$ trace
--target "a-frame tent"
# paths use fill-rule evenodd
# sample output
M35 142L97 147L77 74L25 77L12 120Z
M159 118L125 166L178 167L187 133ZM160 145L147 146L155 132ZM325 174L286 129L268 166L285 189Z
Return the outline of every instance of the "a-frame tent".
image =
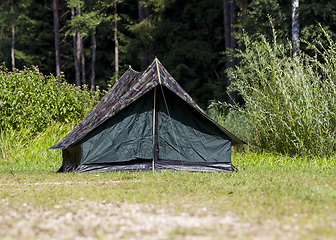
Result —
M234 167L231 163L231 146L244 143L242 141L208 117L203 111L181 87L156 58L151 65L142 73L137 72L130 68L126 71L113 87L102 99L72 131L61 140L49 149L63 149L63 165L59 171L79 171L83 172L92 171L137 170L160 170L164 169L173 170L206 171L233 171Z

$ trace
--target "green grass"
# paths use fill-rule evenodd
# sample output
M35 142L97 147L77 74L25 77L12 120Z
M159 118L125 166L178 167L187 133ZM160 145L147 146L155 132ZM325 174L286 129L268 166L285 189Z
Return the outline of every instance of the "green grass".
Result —
M25 204L34 209L43 209L43 211L50 211L56 208L63 213L78 211L65 203L73 203L80 208L98 204L103 201L114 204L118 203L137 204L144 206L152 206L149 211L157 215L162 208L169 216L180 216L183 212L193 217L200 217L211 216L215 217L232 216L239 218L239 221L251 224L261 229L268 222L276 223L275 230L280 232L285 231L288 226L299 226L296 239L303 239L332 238L336 233L336 188L336 181L335 177L336 163L335 158L290 158L269 153L255 152L240 153L236 151L232 157L232 161L239 171L232 173L196 173L180 171L176 172L121 172L99 173L55 173L61 165L61 151L51 151L45 150L59 140L73 126L67 125L59 125L35 137L27 136L28 141L22 141L24 133L9 135L1 135L0 194L0 201L9 205L0 205L3 217L14 209L21 211L29 211L21 206ZM169 232L170 239L183 238L190 236L209 236L214 239L222 239L217 227L205 226L200 228L190 227L175 227ZM244 231L239 239L249 239L250 235Z
M12 206L21 206L24 202L35 208L42 207L49 210L58 204L61 208L67 208L63 203L80 199L97 202L126 202L132 204L154 204L156 209L166 209L171 215L178 215L183 212L193 216L202 216L206 215L219 216L224 216L230 212L244 221L260 224L268 219L276 220L280 226L284 226L294 220L300 226L308 226L313 230L302 231L301 235L313 239L318 236L330 237L336 234L335 226L336 222L336 185L334 161L325 160L324 164L308 160L297 160L280 157L269 154L246 153L233 155L233 160L240 171L233 173L203 173L179 172L137 172L85 173L77 173L55 174L50 172L20 173L3 173L0 180L1 188L0 199L7 199ZM171 232L172 236L195 232L195 234L204 234L204 230L191 231L192 229L177 228Z
M17 173L55 172L60 168L62 156L61 155L61 151L46 150L53 145L68 133L74 126L74 124L62 124L58 123L49 127L43 132L32 136L30 131L23 129L20 131L9 131L5 133L0 131L0 173L8 173L10 172Z

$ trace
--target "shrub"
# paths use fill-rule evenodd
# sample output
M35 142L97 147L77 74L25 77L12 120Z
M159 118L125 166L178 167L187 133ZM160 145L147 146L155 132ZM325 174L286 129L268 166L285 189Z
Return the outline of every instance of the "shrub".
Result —
M335 154L336 146L335 136L336 90L336 45L326 33L329 44L326 48L317 43L308 45L311 49L315 49L316 55L311 57L302 52L299 58L293 59L291 55L291 47L289 43L286 47L277 43L275 35L272 43L268 42L262 35L259 41L250 42L246 35L244 41L246 47L245 51L240 51L241 65L235 69L229 70L229 76L232 80L230 91L237 91L243 98L245 102L244 107L233 106L246 117L251 126L253 136L251 143L265 149L291 155L308 156L306 155L325 156ZM322 47L323 51L319 51Z
M10 71L3 66L0 69L0 131L4 131L20 129L29 129L29 132L36 133L42 131L51 124L58 122L74 122L86 114L94 105L98 99L100 91L90 92L87 88L87 86L77 87L64 81L63 77L57 78L51 75L46 76L39 72L38 67L26 68L21 71L18 70Z

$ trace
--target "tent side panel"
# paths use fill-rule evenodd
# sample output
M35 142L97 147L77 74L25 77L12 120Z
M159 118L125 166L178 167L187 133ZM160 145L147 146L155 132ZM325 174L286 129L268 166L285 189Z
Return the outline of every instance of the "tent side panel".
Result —
M231 163L231 139L209 120L202 115L168 89L163 86L164 98L161 88L158 101L159 107L159 130L159 158L165 160L176 160L188 162L206 162L227 163Z
M76 142L78 143L72 145L67 148L62 150L63 164L62 168L59 170L64 171L72 171L76 169L79 166L81 158L81 149L80 142Z
M152 134L152 119L153 97L153 91L151 91L118 113L113 117L88 134L81 142L82 146L81 150L82 156L81 164L97 164L123 162L138 159L151 159L153 156L153 148L152 143L153 139Z

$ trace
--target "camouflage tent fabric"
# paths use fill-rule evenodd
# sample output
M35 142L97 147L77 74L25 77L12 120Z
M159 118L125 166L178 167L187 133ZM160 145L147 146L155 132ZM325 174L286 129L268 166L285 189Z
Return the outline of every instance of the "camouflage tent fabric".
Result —
M158 59L155 59L149 67L142 73L136 71L131 68L128 69L115 84L112 88L101 100L84 118L72 131L57 143L48 149L64 149L81 140L90 132L97 127L148 92L155 87L161 84L169 89L181 98L200 113L212 122L232 139L232 145L244 143L242 141L215 122L207 116L204 112L168 72L163 66Z

